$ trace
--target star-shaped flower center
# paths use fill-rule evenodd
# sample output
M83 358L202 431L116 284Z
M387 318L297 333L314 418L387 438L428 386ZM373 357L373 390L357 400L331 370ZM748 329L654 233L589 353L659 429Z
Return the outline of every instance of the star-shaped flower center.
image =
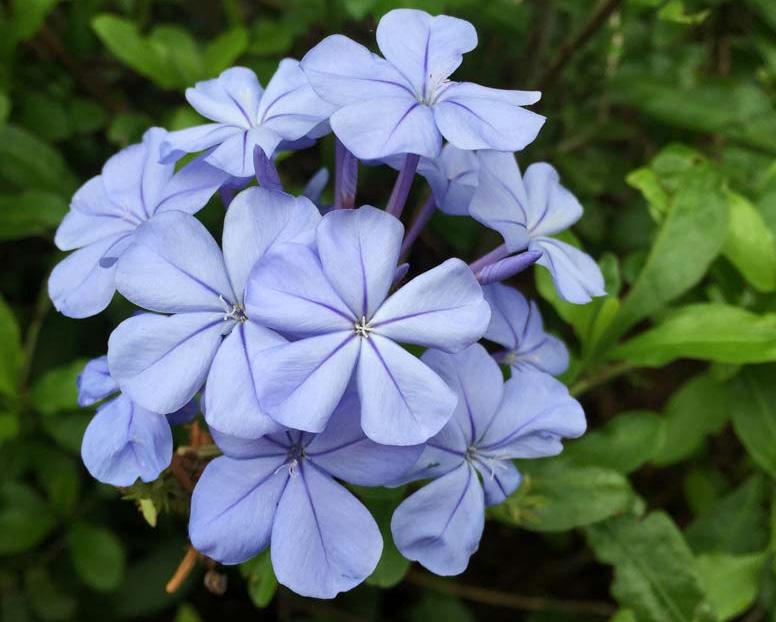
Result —
M357 320L354 324L354 331L357 336L364 338L368 338L373 329L370 324L366 317L362 315L360 320Z
M225 313L223 317L224 321L231 321L243 323L247 321L248 317L243 307L238 303L233 304L227 301L223 296L218 296L224 308Z

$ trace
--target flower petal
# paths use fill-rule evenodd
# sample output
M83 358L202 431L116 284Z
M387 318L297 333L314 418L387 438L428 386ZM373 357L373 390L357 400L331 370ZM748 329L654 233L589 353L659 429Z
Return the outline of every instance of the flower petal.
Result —
M477 444L480 451L501 459L508 458L534 458L556 455L562 450L561 439L581 436L586 428L584 413L580 404L570 396L567 387L548 374L526 367L514 369L511 378L506 382L504 397L497 413Z
M476 473L472 467L465 463L452 471L428 484L403 501L395 511L391 523L392 532L396 546L405 557L418 562L436 574L447 576L459 574L466 569L470 556L477 550L484 527L484 495Z
M254 377L264 411L277 421L288 427L309 432L320 432L325 426L348 386L357 359L360 344L353 331L333 333L304 339L275 347L262 353L261 359L254 362Z
M363 46L342 35L333 35L326 38L308 52L301 61L301 66L312 87L321 98L336 105L347 105L368 99L403 96L414 97L411 86L403 76L389 63Z
M376 335L363 339L357 371L358 390L362 405L361 423L364 431L371 440L386 445L415 445L426 441L440 430L449 420L456 406L456 396L440 377L418 359L390 340Z
M442 139L430 108L408 94L374 99L365 99L342 107L331 116L330 123L333 131L350 152L360 159L381 159L392 155L411 153L432 158L439 154L442 144Z
M103 355L89 361L77 379L78 393L78 405L82 407L90 406L112 394L118 391L118 385L115 380L111 377L108 366L107 356Z
M258 260L275 244L291 241L304 241L313 239L315 229L320 219L320 214L314 204L304 197L295 197L283 192L273 191L257 187L251 187L239 193L233 200L225 217L223 239L223 252L231 283L239 303L243 302L244 292L249 273Z
M61 261L54 267L48 282L48 293L55 307L60 313L73 318L83 318L95 315L107 307L115 292L115 266L104 268L100 265L100 259L115 243L123 239L123 234L106 238L75 251Z
M254 125L258 117L259 102L262 96L262 88L255 73L250 69L243 67L233 67L224 71L215 79L197 82L194 87L186 89L186 98L195 110L205 117L218 122L247 128Z
M194 214L204 207L213 195L230 177L225 172L210 165L201 156L185 166L171 178L162 190L155 214L174 210Z
M263 325L286 334L297 336L306 336L335 331L349 331L353 333L355 317L331 286L325 276L317 255L307 245L292 243L274 246L255 266L249 276L245 294L246 310L251 319Z
M209 431L219 449L228 457L241 460L246 459L288 456L291 444L286 434L267 435L260 438L243 438L226 434L210 426Z
M205 393L205 418L209 425L226 434L246 438L255 438L280 430L282 427L264 413L259 403L252 370L253 363L264 349L286 342L281 336L248 320L238 323L224 340L214 358L207 379L207 387Z
M223 456L216 458L209 463L200 477L192 494L189 527L189 535L192 545L200 552L215 560L225 564L235 564L243 562L253 557L269 545L276 509L289 478L287 469L281 468L287 458L283 456L238 460Z
M433 349L426 351L421 360L439 375L458 397L458 402L454 415L465 434L467 445L472 444L486 428L496 412L501 402L504 389L503 375L498 365L481 345L474 344L456 354L449 354Z
M508 460L497 460L485 462L477 460L474 465L482 477L482 482L485 498L485 505L488 507L502 503L521 485L522 477L513 463Z
M100 407L84 433L81 452L84 464L91 475L100 482L123 487L133 485L138 478L145 482L153 482L170 463L172 455L172 436L169 424L164 416L146 410L136 405L127 397L123 395Z
M382 551L382 539L376 523L365 507L347 490L307 462L303 462L296 475L289 478L288 484L278 506L271 539L271 558L278 581L300 595L318 598L331 598L358 585L375 569Z
M553 238L539 237L531 240L529 248L539 250L543 252L537 263L547 268L550 272L557 292L565 301L577 304L586 304L594 297L606 295L604 279L599 267L593 259L581 250L571 245Z
M370 206L364 206L357 209L342 209L328 212L316 230L317 247L323 269L329 282L355 316L369 318L384 301L393 281L404 232L403 226L394 216Z
M408 472L418 459L424 446L397 447L378 444L368 439L363 432L360 425L361 409L360 401L356 392L350 391L341 401L323 432L315 436L312 441L305 449L306 455L316 466L334 477L355 485L368 486L381 486L395 481Z
M174 171L174 164L164 164L159 162L160 147L168 133L161 128L151 128L144 134L142 143L125 148L106 162L102 171L102 178L105 189L112 202L122 207L141 219L147 219L152 215L162 195L162 191L173 175Z
M236 136L243 136L246 130L242 127L219 123L211 123L169 132L160 146L160 161L166 163L174 163L186 154L204 151L222 143Z
M583 209L576 197L560 184L558 172L549 164L541 162L532 164L526 169L523 179L528 198L527 208L528 216L528 227L533 237L551 235L558 233L570 227L582 217Z
M450 352L458 351L479 340L485 332L490 318L490 309L482 294L482 289L468 266L459 259L449 259L438 266L416 277L387 299L374 316L371 323L376 333L396 341L438 348Z
M281 141L281 136L269 128L258 126L234 135L226 139L214 150L205 157L206 162L236 177L250 177L254 175L255 171L253 159L254 150L258 145L270 158Z
M326 120L335 109L334 106L321 99L311 86L298 61L287 58L281 61L261 100L258 113L259 123L273 130L287 140L296 140L303 137L320 123Z
M461 64L463 54L474 49L477 44L477 34L472 24L464 20L443 15L432 16L424 11L409 9L396 9L387 13L381 18L376 31L377 43L385 58L411 83L416 94L426 100L432 96L436 88L450 76Z
M187 313L170 316L161 316L153 314L140 314L125 320L112 333L109 340L108 358L111 373L123 391L140 405L154 412L170 413L184 406L202 386L209 370L211 362L222 340L223 319L222 314L206 313Z
M534 141L546 118L522 107L537 102L541 95L537 92L517 91L494 89L466 82L452 84L444 89L434 106L434 117L439 130L446 139L457 147L468 150L487 149L512 152L521 150Z
M471 200L478 182L479 172L479 159L476 153L459 149L448 142L443 148L439 157L433 160L422 159L418 167L418 173L424 176L428 181L437 205L441 211L451 215L468 215Z
M544 332L542 319L537 304L529 301L514 288L499 283L495 283L482 288L486 299L491 307L491 320L485 338L503 345L509 352L510 364L529 364L544 372L554 375L559 375L567 369L569 361L568 351L561 340Z
M502 235L509 251L514 252L525 249L529 244L527 205L528 199L518 166L512 153L483 152L479 154L480 164L479 181L469 207L470 215L484 225L497 231Z
M193 216L180 212L163 212L137 229L132 246L124 252L119 261L116 277L117 289L130 301L146 309L167 313L202 311L224 311L224 303L219 297L233 304L236 300L231 288L220 249L204 226Z

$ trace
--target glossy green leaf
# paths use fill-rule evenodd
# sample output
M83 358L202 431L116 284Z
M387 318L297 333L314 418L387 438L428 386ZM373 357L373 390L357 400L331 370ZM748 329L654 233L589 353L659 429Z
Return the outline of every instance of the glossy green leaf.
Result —
M661 323L629 340L614 350L613 356L639 366L660 367L680 357L735 364L767 362L776 360L776 314L759 315L738 307L714 303L705 303L681 307L669 313Z
M19 376L22 360L22 349L19 325L15 315L2 296L0 296L0 395L11 396L17 396L19 388Z
M49 192L33 190L11 195L0 195L0 241L18 239L42 234L53 231L59 224L69 208L66 201L61 195Z
M741 195L728 191L727 196L730 210L729 233L722 252L756 290L766 292L776 290L776 242L773 234L754 205Z
M56 523L52 510L33 489L23 484L11 482L0 485L0 555L11 555L26 551L36 546L52 531Z
M119 586L124 576L126 562L124 548L120 539L111 530L84 522L78 522L72 526L68 535L67 542L71 560L75 569L83 581L89 586L95 590L103 592L111 591Z
M656 414L650 411L634 411L618 414L604 426L589 432L580 439L568 442L562 456L578 464L606 468L623 474L627 474L637 469L653 457L663 442L664 432L664 421Z
M273 570L269 549L267 549L249 561L240 564L240 572L246 581L249 595L254 605L259 608L265 608L270 604L277 590L278 583Z
M534 531L562 531L591 524L628 511L634 507L635 498L627 479L621 474L613 470L587 466L579 466L569 461L546 459L537 461L522 461L517 465L524 478L520 488L503 503L490 509L491 516L500 521Z
M718 432L730 417L730 391L727 383L718 381L709 375L701 374L689 380L674 393L665 408L663 441L652 460L655 465L663 466L675 463L688 457L700 447L707 435Z
M759 551L765 546L767 539L765 505L766 485L761 477L753 476L736 489L717 500L688 526L686 530L687 541L696 553L720 552L735 555L741 555Z
M696 566L701 582L705 589L711 606L721 621L730 620L743 613L752 605L757 597L761 574L766 555L761 553L739 556L717 553L698 555L696 562Z
M30 393L30 397L33 405L40 413L49 416L59 412L78 409L77 399L78 395L77 380L87 361L80 359L68 364L51 370L45 373L33 386Z
M695 566L695 560L681 533L668 515L661 512L654 512L642 519L631 516L616 517L587 528L589 542L599 560L615 567L615 574L611 592L621 606L630 609L638 622L712 622L717 619L707 600Z
M776 365L769 365L745 368L733 382L733 399L731 405L733 426L737 436L753 460L772 477L776 477L776 384L774 380L776 372Z
M703 164L688 171L674 197L672 205L659 230L643 268L622 304L604 338L604 342L614 340L639 320L651 315L698 283L720 251L727 236L727 204L722 194L719 179L710 166Z

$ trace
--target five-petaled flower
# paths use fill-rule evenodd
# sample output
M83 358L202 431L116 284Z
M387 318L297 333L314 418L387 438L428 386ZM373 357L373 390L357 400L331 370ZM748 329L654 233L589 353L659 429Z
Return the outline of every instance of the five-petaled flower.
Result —
M467 82L454 82L447 79L461 64L463 55L477 46L477 33L470 22L447 16L432 16L422 11L410 9L396 9L383 16L377 27L377 43L385 58L377 56L361 45L342 35L330 35L306 54L300 64L318 95L338 108L329 118L332 130L352 153L362 159L378 159L405 152L433 158L439 154L443 138L461 149L493 149L507 151L521 150L534 140L545 118L522 107L538 102L539 92L494 89Z

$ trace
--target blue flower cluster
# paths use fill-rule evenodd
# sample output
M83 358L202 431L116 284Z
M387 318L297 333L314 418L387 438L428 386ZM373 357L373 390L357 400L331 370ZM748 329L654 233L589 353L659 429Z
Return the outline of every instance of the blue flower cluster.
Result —
M396 509L390 527L400 553L443 576L462 572L481 539L486 506L500 503L518 488L521 477L511 460L558 454L562 439L580 436L586 428L582 408L555 377L566 370L569 356L562 342L545 332L537 305L501 282L535 262L549 269L560 297L579 304L604 293L602 275L591 257L553 236L579 220L583 210L548 163L532 164L522 175L512 153L533 142L545 119L523 107L538 101L540 93L494 89L448 79L478 40L471 23L403 8L384 15L376 31L381 57L342 35L327 37L300 61L285 59L264 90L252 70L235 67L186 91L189 104L213 123L173 132L154 127L136 144L110 158L101 173L79 188L55 238L59 249L75 251L54 268L49 285L51 299L63 314L81 319L104 310L116 291L142 310L119 325L110 336L107 355L88 363L78 382L82 406L102 402L83 439L83 460L93 477L120 487L155 479L170 463L173 447L170 425L189 421L202 411L222 455L210 461L198 481L191 500L190 539L199 552L228 565L246 561L269 546L277 580L300 594L327 599L362 582L376 567L384 544L375 520L347 486L393 486L424 481ZM505 243L469 265L454 257L406 282L409 266L402 261L434 210L473 218L500 233ZM331 131L337 139L333 206L319 205L328 173L318 173L302 197L285 193L273 159L279 152L304 149ZM400 171L384 210L354 204L359 160L392 165ZM431 194L407 232L399 219L416 173L427 179ZM194 215L218 192L226 206L221 246ZM176 162L189 152L199 154L183 167ZM481 338L502 348L486 350Z

